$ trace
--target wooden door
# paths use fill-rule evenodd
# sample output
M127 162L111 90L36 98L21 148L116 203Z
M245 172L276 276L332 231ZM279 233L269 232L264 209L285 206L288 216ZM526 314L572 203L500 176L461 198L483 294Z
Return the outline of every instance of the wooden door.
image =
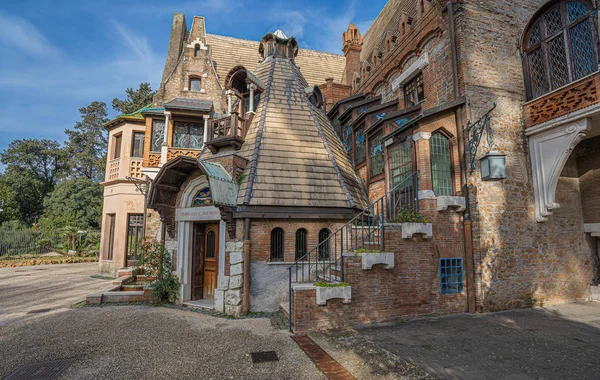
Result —
M194 224L193 236L194 236L192 251L192 266L191 270L192 274L191 283L192 287L191 296L191 300L198 300L203 298L204 279L205 233L205 225L201 224Z
M217 286L218 268L219 244L219 224L212 224L206 226L204 238L205 247L204 252L204 276L203 299L214 299L214 292Z

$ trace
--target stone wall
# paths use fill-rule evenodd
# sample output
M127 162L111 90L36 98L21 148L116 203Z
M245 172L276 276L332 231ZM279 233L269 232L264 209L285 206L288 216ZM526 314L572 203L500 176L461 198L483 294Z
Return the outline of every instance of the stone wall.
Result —
M238 240L227 241L225 250L227 275L219 275L217 288L215 291L215 310L224 312L230 315L238 316L242 313L243 281L244 272L243 247L243 242Z
M588 140L585 140L579 145L574 153L577 158L577 165L581 194L584 223L600 223L600 137L596 137Z
M440 294L439 257L455 257L455 253L437 249L437 242L431 239L414 238L410 239L402 239L400 227L387 227L386 232L386 251L394 253L394 269L387 269L381 265L375 265L371 270L362 270L361 256L349 256L344 259L345 276L344 280L350 284L352 296L351 303L344 303L339 299L329 300L325 306L317 306L316 301L316 289L308 287L294 289L292 310L295 332L299 333L334 328L341 328L353 325L388 321L400 318L412 318L420 316L465 312L467 307L466 292L455 294Z

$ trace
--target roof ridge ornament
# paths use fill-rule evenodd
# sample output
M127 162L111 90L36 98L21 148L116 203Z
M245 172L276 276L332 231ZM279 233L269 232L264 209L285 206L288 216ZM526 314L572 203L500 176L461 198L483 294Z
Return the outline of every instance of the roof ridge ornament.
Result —
M277 37L281 39L288 39L288 38L284 32L280 29L277 29L273 34Z

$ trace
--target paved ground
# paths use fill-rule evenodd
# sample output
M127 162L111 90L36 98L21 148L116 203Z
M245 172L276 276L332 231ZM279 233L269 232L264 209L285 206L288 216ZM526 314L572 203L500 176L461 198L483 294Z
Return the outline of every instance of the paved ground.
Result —
M367 340L424 369L439 378L478 379L509 379L513 380L540 379L600 379L600 303L584 302L550 307L485 314L462 314L375 327L359 329L360 334Z
M110 280L89 277L97 274L98 263L81 263L79 264L44 265L0 269L0 327L9 323L25 319L37 318L38 314L27 314L29 311L50 308L52 313L69 307L76 302L83 301L88 293L110 287Z

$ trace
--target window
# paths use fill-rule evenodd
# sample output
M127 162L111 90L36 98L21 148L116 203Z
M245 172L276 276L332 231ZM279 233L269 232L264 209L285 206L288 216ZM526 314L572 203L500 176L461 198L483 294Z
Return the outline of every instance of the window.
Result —
M107 255L106 260L112 260L113 258L114 245L115 229L115 214L108 214L107 217L108 218L107 223L109 228L108 229L108 244Z
M164 140L165 126L165 120L153 120L152 127L151 140L151 152L160 152L162 144Z
M391 171L392 183L392 187L396 187L412 174L413 170L412 155L410 139L407 139L399 143L392 145L388 150Z
M319 236L318 234L319 241L318 250L319 258L322 259L329 259L330 257L330 243L329 238L331 234L330 230L326 228L319 230Z
M355 131L355 155L356 165L363 163L366 159L366 146L365 129L364 125Z
M352 126L350 125L343 125L342 128L342 134L343 134L342 138L343 144L345 148L347 153L350 153L352 150Z
M127 250L127 260L135 260L140 249L143 236L144 216L143 214L128 214L128 221Z
M280 228L276 228L271 231L271 261L283 261L284 257L284 230Z
M122 140L122 134L118 134L113 137L113 159L117 159L120 158L121 154Z
M418 75L404 86L405 102L405 107L410 107L416 105L420 103L424 100L424 96L423 79L422 73L419 73Z
M595 26L590 17L592 9L580 1L561 1L533 21L525 34L523 46L523 60L525 75L527 95L528 99L536 98L547 93L597 71L597 57L596 46L597 34Z
M210 188L206 187L206 188L199 190L195 197L194 198L192 205L192 207L200 207L213 204L212 203L212 199L211 195Z
M297 261L299 259L306 255L307 251L307 230L303 228L296 230L295 253L295 257Z
M447 294L462 293L464 290L464 278L463 262L462 258L440 258L440 294Z
M189 90L192 91L200 91L201 89L201 79L199 78L190 78L189 86Z
M174 141L173 146L175 147L191 149L199 149L202 147L203 133L203 126L199 124L180 122L174 122Z
M196 44L194 48L194 57L199 58L200 56L200 45L198 44Z
M382 174L384 169L384 159L382 139L382 135L380 132L369 140L370 169L370 173L371 177L373 177Z
M143 157L144 149L144 140L145 134L141 132L135 132L133 133L132 142L132 150L131 157Z
M214 231L213 230L209 230L206 234L206 258L210 258L214 259L216 256L216 235Z
M431 166L432 172L433 190L436 196L445 195L452 195L452 173L451 166L450 143L448 138L440 132L432 134L430 141Z

